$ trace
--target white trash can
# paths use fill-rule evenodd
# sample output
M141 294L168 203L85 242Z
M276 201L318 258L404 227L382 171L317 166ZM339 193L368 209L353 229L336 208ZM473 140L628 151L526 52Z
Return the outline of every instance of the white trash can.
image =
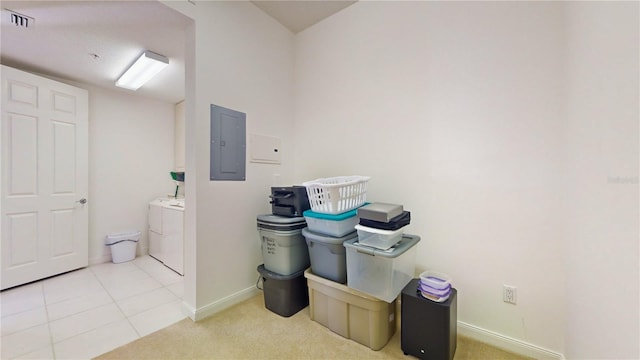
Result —
M136 255L137 244L140 238L141 233L138 231L134 232L130 232L107 235L105 242L106 246L110 246L112 257L112 263L120 263L130 261L134 259Z

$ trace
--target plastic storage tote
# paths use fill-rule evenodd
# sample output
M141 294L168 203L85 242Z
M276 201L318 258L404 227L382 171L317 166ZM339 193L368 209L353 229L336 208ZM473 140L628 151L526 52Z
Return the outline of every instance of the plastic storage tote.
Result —
M378 203L372 203L358 209L357 215L359 219L365 219L382 222L388 222L397 216L403 214L403 206L398 204Z
M426 285L436 289L446 289L451 287L451 279L448 275L430 270L426 270L420 274L420 282Z
M359 224L354 227L357 231L359 244L385 250L390 248L401 240L404 231L403 227L397 230L385 230L367 227Z
M420 240L419 236L405 234L400 242L388 250L383 250L361 245L356 239L345 241L344 245L347 250L347 283L349 287L365 293L388 302L394 301L403 289L413 278L415 270L415 263L416 245Z
M259 265L257 269L262 279L265 307L269 310L284 317L289 317L306 307L309 303L307 283L303 270L287 276L280 275L265 269L263 265Z
M318 213L310 210L304 211L303 215L307 223L308 229L316 233L337 237L341 237L355 231L355 227L358 220L356 216L357 208L344 213L335 215L329 214Z
M140 238L140 232L136 231L137 232L130 232L107 235L105 241L105 245L110 247L112 256L112 263L119 263L135 260L137 244Z
M307 279L309 296L310 318L338 334L375 350L379 350L383 348L396 331L396 302L387 303L363 293L352 289L346 286L315 275L307 269L303 274Z
M302 183L307 191L310 205L312 210L319 213L332 214L340 214L359 207L364 204L366 200L367 186L370 177L364 176L339 176L341 177L322 178Z
M291 218L273 215L258 215L258 229L261 241L262 252L265 269L281 275L290 275L305 269L310 265L309 255L307 245L304 238L301 233L301 229L307 226L303 217Z
M305 238L309 251L311 267L313 274L344 284L347 280L346 259L346 250L343 245L344 241L350 240L356 238L357 234L353 232L342 237L337 238L314 233L307 229L303 229L302 234Z

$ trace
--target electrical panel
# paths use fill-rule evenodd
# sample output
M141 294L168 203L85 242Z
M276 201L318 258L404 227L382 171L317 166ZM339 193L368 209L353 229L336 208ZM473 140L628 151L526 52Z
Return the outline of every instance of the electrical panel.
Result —
M210 119L211 123L210 150L210 180L215 181L221 180L236 181L246 181L246 115L247 114L215 105L211 105L211 110Z

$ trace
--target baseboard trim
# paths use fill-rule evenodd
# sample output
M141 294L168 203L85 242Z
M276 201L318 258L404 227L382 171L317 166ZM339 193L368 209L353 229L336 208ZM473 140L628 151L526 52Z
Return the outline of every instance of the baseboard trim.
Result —
M94 265L96 265L104 263L112 262L112 256L110 252L109 253L94 257L88 259L88 264L89 266ZM136 252L136 258L148 255L148 251L146 247L143 247L139 246L137 251Z
M187 316L193 321L195 321L195 316L196 310L186 302L183 299L182 304L182 312Z
M457 326L458 334L514 353L538 359L559 360L565 360L564 355L523 341L519 340L466 323L458 321ZM260 290L252 286L238 292L216 301L197 309L194 308L185 302L182 303L183 311L186 315L194 321L199 321L259 294Z
M110 254L106 254L108 255L104 255L96 257L90 258L88 261L89 266L94 265L102 264L103 263L107 263L112 261L112 258Z
M565 359L563 354L559 353L525 342L500 334L469 324L459 321L457 322L457 330L459 335L465 336L484 343L518 354L538 359L561 360Z
M194 308L185 302L182 303L183 312L194 321L199 321L250 298L259 294L260 292L254 285L238 292L216 301L197 309Z

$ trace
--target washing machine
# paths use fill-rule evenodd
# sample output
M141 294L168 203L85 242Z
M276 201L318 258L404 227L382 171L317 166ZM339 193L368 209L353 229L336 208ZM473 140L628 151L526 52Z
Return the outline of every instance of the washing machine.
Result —
M149 255L181 275L184 274L183 268L184 260L184 209L185 204L184 199L158 198L149 203L148 219L149 225Z

